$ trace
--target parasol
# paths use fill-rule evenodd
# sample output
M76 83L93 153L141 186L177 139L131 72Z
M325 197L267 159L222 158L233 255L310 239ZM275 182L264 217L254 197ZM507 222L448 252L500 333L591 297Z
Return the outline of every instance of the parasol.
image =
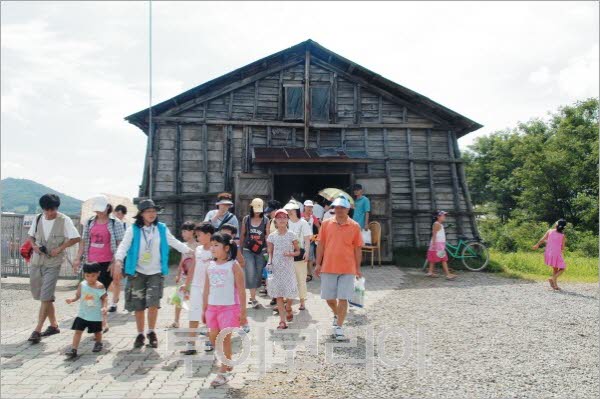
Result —
M343 196L348 199L348 200L353 207L354 205L354 200L349 194L342 190L337 188L326 188L322 190L317 193L329 201L332 201L340 196Z

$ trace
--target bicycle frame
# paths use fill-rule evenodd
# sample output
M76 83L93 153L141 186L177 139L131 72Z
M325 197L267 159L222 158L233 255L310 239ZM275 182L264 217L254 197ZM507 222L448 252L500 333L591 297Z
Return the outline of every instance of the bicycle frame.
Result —
M477 254L473 252L471 248L467 248L470 253L470 254L466 256L464 256L460 254L462 249L467 243L461 239L459 239L459 243L455 246L447 242L446 245L446 249L448 253L452 258L459 259L474 257L477 257Z

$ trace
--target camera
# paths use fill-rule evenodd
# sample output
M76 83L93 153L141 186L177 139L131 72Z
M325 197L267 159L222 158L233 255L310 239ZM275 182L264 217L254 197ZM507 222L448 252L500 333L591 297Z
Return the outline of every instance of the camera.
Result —
M44 246L40 246L39 249L41 253L48 255L47 248Z

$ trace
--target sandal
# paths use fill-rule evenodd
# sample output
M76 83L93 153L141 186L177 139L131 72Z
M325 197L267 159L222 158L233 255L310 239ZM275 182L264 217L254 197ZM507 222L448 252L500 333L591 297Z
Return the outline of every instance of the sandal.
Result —
M556 286L552 278L549 278L548 281L552 289L556 290Z
M287 322L289 322L293 321L293 311L291 309L289 310L286 309L286 314L287 312L286 318Z
M448 275L447 277L446 275L446 280L453 280L458 276L454 275Z
M214 388L224 385L232 379L232 375L229 371L224 373L217 373L217 375L214 380L210 383L210 386Z
M299 310L302 311L306 309L304 305L302 303L299 307Z
M167 328L171 328L178 329L179 327L179 323L175 322L171 323L171 324L167 326Z
M309 282L313 280L313 276L311 275L307 275L306 282Z
M287 324L283 321L280 321L278 326L277 329L279 330L286 329L288 328Z
M426 276L432 278L437 278L438 276L437 274L433 273L427 273Z

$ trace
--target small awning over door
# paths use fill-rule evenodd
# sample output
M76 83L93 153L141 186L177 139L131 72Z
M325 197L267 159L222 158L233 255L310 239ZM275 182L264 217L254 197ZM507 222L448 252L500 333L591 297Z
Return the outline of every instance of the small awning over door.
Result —
M367 154L363 151L354 151L330 148L316 149L310 149L286 147L255 147L253 150L253 162L258 163L322 163L326 162L333 163L368 163L372 161L367 158Z

